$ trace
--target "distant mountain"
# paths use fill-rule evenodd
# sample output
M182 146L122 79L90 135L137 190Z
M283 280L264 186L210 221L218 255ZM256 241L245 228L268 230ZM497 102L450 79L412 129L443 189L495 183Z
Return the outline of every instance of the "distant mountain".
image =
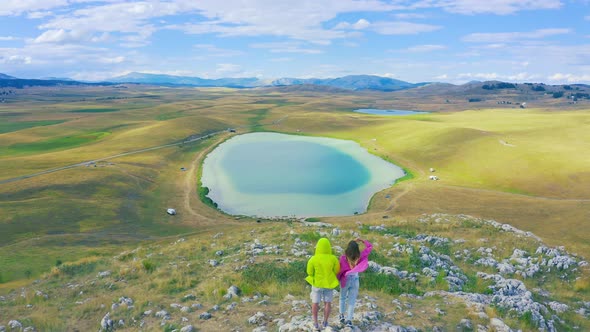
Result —
M41 80L45 80L60 81L74 81L73 79L65 77L42 77Z
M292 85L280 85L264 87L262 88L277 92L289 93L292 92L301 92L308 93L306 92L317 93L350 93L350 89L346 89L340 88L324 85L300 84L296 84Z
M131 83L150 84L173 85L198 86L207 87L227 87L242 88L263 86L265 83L257 78L231 78L207 79L196 77L180 76L156 74L150 74L133 72L126 75L109 79L108 81L118 83Z
M395 79L370 75L351 75L337 78L319 79L314 78L308 79L286 78L277 79L271 83L274 85L297 85L308 84L333 87L350 90L368 90L391 91L401 90L415 87L419 85Z
M40 86L86 86L90 85L97 86L111 85L114 83L105 82L95 83L81 82L68 79L22 79L3 74L0 74L0 88L17 88L19 89L27 87Z
M307 85L324 86L349 90L368 90L393 91L407 89L423 85L425 83L414 84L399 80L383 77L368 75L354 75L335 78L320 79L316 78L305 79L293 78L280 78L270 82L256 78L231 78L207 79L196 77L150 74L133 72L129 74L109 79L110 82L170 85L200 86L205 87L226 87L243 88L277 86Z

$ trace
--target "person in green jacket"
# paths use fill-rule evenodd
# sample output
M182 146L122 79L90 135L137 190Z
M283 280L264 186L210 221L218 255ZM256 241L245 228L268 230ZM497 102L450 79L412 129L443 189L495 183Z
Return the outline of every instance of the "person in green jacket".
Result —
M323 329L328 326L328 320L331 310L331 304L333 297L333 290L340 284L336 276L340 269L340 265L337 257L333 255L330 242L327 238L321 238L317 243L315 251L315 255L312 256L307 263L307 274L306 281L313 287L310 295L312 302L312 315L316 331L321 331L318 321L319 302L323 300L324 304L324 319L322 325Z

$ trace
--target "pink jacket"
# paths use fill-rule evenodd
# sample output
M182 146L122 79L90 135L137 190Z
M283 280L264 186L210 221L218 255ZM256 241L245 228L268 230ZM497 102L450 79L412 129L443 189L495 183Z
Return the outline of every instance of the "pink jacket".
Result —
M340 282L341 288L346 286L346 277L349 273L353 273L355 272L359 273L365 271L368 267L368 257L372 249L372 245L368 240L363 240L365 245L365 249L361 252L360 256L359 261L355 267L352 270L345 255L342 255L339 260L340 264L340 270L337 277Z

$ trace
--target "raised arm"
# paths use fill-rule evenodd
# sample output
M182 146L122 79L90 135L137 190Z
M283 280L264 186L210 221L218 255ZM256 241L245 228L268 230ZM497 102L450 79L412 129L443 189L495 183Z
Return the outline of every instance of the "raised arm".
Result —
M365 247L362 252L361 252L359 261L367 260L369 255L372 250L373 247L371 243L367 240L358 239L358 241L363 241Z

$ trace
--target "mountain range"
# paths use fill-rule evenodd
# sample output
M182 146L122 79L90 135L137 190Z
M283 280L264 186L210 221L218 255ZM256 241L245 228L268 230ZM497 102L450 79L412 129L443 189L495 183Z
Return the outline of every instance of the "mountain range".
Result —
M336 78L319 79L315 78L304 79L296 78L281 78L273 80L265 80L253 77L245 78L231 78L209 79L194 77L154 74L138 73L134 72L126 75L112 78L107 80L109 82L122 83L162 84L213 87L223 87L244 88L278 86L305 85L312 85L327 86L350 90L368 90L391 91L407 89L419 86L424 84L414 84L399 80L389 78L370 75L353 75Z
M509 90L526 92L532 89L537 92L551 93L562 90L562 86L567 90L574 86L576 90L587 89L587 85L580 84L566 85L547 85L540 83L531 83L517 84L494 81L488 81L484 82L474 81L459 85L435 82L411 83L400 80L372 75L352 75L335 78L292 78L262 79L254 77L240 78L224 78L212 79L196 77L132 72L125 75L111 78L101 82L93 82L77 81L67 78L61 78L23 79L0 73L0 87L11 87L20 88L28 86L88 85L107 85L128 83L135 84L143 84L171 86L212 87L245 88L254 88L259 87L303 90L318 89L323 89L347 91L361 91L365 90L380 91L397 91L418 88L415 92L422 95L448 93L489 93L494 94L502 90Z

